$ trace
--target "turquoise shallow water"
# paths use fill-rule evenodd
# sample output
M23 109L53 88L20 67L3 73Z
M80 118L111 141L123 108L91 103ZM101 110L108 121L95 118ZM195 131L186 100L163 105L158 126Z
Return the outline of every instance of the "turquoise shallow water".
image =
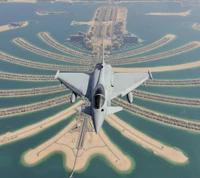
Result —
M143 87L145 86L141 86L137 89L144 91L160 94L164 94L165 95L181 97L188 98L200 98L200 93L198 91L200 88L199 86L193 87L194 86L182 87L168 87L164 86L160 87L153 86Z
M192 79L199 78L200 68L200 67L198 67L196 68L188 69L175 71L159 72L154 72L153 75L154 79Z
M86 170L82 172L76 172L74 177L81 178L110 178L114 177L133 178L144 178L148 177L159 178L175 178L179 177L186 178L198 178L200 173L199 168L200 163L199 150L200 149L199 134L176 128L148 120L138 116L123 111L116 114L122 119L137 129L166 144L180 149L189 157L189 162L184 165L174 165L159 157L123 136L114 128L105 121L103 128L111 140L126 154L136 163L135 168L128 174L122 174L113 169L103 157L99 156L92 158ZM47 58L38 55L24 50L12 43L12 38L21 37L33 44L43 49L60 54L64 54L41 41L37 35L40 32L47 31L60 43L64 45L65 39L79 31L87 31L89 26L70 26L71 21L90 21L97 7L105 4L102 3L92 4L77 3L73 6L64 5L63 3L49 3L31 4L13 3L7 4L0 4L0 26L15 21L30 20L38 20L38 25L33 21L27 27L0 33L0 50L15 56L34 61L56 64L74 65ZM146 53L143 55L149 55L154 54L179 47L193 41L200 40L200 32L191 28L192 22L200 22L199 18L200 14L200 7L192 7L193 10L191 15L186 17L161 17L145 16L144 14L148 12L159 11L165 12L169 11L178 12L185 11L191 9L190 7L183 8L177 3L124 3L120 4L128 7L128 20L127 29L137 35L144 40L143 46L150 44L158 40L167 34L171 33L177 36L175 40L162 47ZM63 168L63 156L57 153L47 159L41 163L33 167L24 166L21 162L21 155L29 149L33 148L47 140L64 128L75 116L74 114L70 119L65 120L38 134L20 141L4 146L0 146L0 171L2 177L13 178L23 178L28 177L32 178L61 177L59 178L69 177L70 171ZM42 120L72 105L66 103L59 106L37 112L0 119L0 134L10 131L14 131ZM199 109L182 106L171 105L148 101L136 98L135 104L160 113L167 114L185 119L195 120L199 121ZM193 98L200 98L199 91L200 87L164 87L142 86L138 88L140 90L174 96ZM131 65L127 67L138 66L142 67L172 65L195 61L199 60L199 48L187 53L164 59ZM37 102L68 94L66 92L38 96L9 98L0 98L0 107L3 108ZM159 79L185 79L200 78L200 68L168 72L160 72L154 73L154 78ZM0 79L0 89L20 89L50 86L59 84L59 82L27 82ZM54 75L56 71L33 69L5 62L0 60L0 71L16 73L46 75ZM78 15L60 16L37 16L34 11L38 9L61 11L66 10L70 12L78 13ZM152 24L152 28L147 27Z
M149 100L145 100L138 98L134 98L134 104L137 104L135 105L140 106L153 111L165 114L166 115L170 115L170 116L184 119L198 121L200 120L199 116L200 112L200 111L199 107L190 107L181 105L177 105L158 102L151 101Z
M15 107L21 105L33 104L38 102L42 102L43 101L48 100L61 96L66 95L70 93L69 89L68 91L59 92L57 93L53 93L42 95L34 96L33 94L33 96L17 97L12 97L0 98L0 108Z
M20 128L22 128L29 125L36 123L45 119L63 110L68 107L70 107L70 104L68 103L66 103L59 106L57 106L53 108L40 110L40 111L28 113L22 115L12 116L4 118L1 118L0 121L1 125L0 123L1 130L0 128L1 135L2 134L9 131L14 131Z
M22 81L18 81L10 80L0 79L1 84L2 82L1 88L2 90L9 89L17 89L32 88L36 88L43 87L52 86L59 85L59 82L56 81L54 82L49 81L45 82L42 81L38 82Z

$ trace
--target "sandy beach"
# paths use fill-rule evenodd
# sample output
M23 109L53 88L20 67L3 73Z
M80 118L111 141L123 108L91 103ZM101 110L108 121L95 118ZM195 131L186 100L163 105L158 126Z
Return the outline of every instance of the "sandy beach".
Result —
M143 147L152 150L153 153L166 159L176 163L183 163L187 162L188 158L180 151L171 147L168 146L154 139L153 139L139 131L135 129L120 119L115 115L109 115L111 116L106 116L106 120L107 122L118 130L125 136L141 145Z
M173 71L178 70L182 70L192 68L200 67L200 61L195 61L197 62L194 62L182 64L167 66L156 67L142 68L113 68L113 71L116 72L120 72L124 73L129 72L149 72L147 71L156 72Z
M0 27L0 32L2 32L15 29L24 27L28 25L29 23L30 22L26 21L25 22L22 26L18 27L11 27L10 24L5 25L1 26Z
M144 15L157 16L180 16L184 17L190 15L192 11L193 10L187 10L189 11L181 12L174 12L176 13L170 12L165 12L167 13L161 12L153 12L147 13Z
M38 133L51 126L67 118L76 112L75 109L77 107L83 103L83 101L80 101L74 105L70 107L65 110L62 111L57 114L50 117L42 121L24 128L17 130L13 132L8 132L0 136L0 145L2 145L19 140L30 136L34 134Z
M69 132L70 128L77 124L75 119L69 125L65 127L62 131L46 142L35 148L30 150L25 153L23 159L26 165L30 165L35 164L41 161L46 157L50 155L55 152L59 151L63 153L66 157L65 162L65 166L71 170L73 169L74 162L77 154L78 154L76 164L75 170L80 170L84 168L87 164L90 159L90 157L94 155L99 154L105 157L112 165L114 167L121 171L128 171L132 167L132 163L130 159L110 141L106 134L101 130L98 135L94 132L87 132L85 137L84 144L84 148L77 150L76 145L78 140L78 136L79 132Z

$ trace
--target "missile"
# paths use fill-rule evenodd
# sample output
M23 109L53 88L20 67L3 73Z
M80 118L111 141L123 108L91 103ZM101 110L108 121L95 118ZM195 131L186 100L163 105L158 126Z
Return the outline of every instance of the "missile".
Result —
M70 98L70 102L73 103L74 103L77 97L78 96L74 93L72 93Z
M153 79L153 77L151 72L149 71L148 70L149 77L152 81Z
M133 95L132 92L129 92L127 95L127 99L129 103L132 103L133 99Z

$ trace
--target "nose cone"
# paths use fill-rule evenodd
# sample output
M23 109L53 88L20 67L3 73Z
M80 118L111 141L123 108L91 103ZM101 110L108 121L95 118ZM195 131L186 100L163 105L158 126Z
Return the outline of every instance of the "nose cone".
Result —
M93 112L93 122L96 134L97 133L98 133L102 125L104 120L104 116L103 112L95 110Z

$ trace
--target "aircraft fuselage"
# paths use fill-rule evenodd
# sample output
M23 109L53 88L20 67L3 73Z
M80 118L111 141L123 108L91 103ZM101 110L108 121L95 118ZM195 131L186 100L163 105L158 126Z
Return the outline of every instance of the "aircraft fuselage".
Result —
M105 117L106 116L107 106L110 105L110 94L113 89L113 74L111 66L108 64L97 64L95 68L93 73L92 86L91 106L92 108L92 118L94 125L96 131L98 132L102 125Z

